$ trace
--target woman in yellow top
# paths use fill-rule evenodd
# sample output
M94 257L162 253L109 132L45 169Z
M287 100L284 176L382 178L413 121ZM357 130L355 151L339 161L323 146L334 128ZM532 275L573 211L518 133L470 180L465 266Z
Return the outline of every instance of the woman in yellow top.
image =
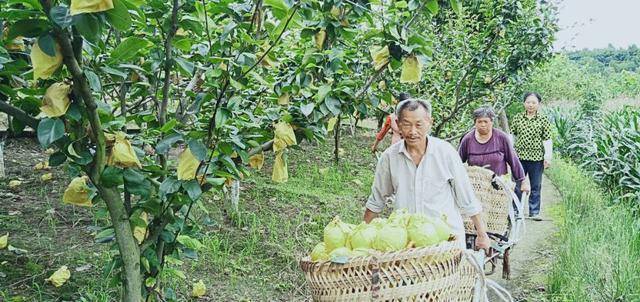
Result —
M525 112L514 117L512 124L511 131L515 138L515 149L521 162L525 172L530 181L531 193L529 200L529 217L534 220L541 220L540 213L542 176L544 169L549 167L552 155L551 125L547 117L538 112L542 100L539 94L533 92L525 93L524 100ZM516 193L520 199L522 194L519 184L516 188Z

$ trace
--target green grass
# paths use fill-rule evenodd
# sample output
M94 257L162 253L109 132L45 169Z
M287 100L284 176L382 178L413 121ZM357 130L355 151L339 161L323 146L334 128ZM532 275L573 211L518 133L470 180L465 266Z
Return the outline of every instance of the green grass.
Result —
M564 207L560 215L562 223L560 227L560 242L557 259L548 280L551 301L640 301L640 220L632 215L630 208L622 204L611 204L612 196L605 195L592 180L572 164L557 160L547 173L562 194Z

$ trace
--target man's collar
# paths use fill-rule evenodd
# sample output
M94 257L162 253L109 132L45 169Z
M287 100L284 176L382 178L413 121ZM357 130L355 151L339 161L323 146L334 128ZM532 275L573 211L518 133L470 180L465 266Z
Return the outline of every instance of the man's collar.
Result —
M406 148L405 141L404 139L403 139L398 151L399 154L405 154L408 158L412 158L411 157L409 153ZM433 141L431 136L429 135L428 134L426 141L426 146L425 155L429 153L430 153L431 149L434 149L428 146L430 141Z

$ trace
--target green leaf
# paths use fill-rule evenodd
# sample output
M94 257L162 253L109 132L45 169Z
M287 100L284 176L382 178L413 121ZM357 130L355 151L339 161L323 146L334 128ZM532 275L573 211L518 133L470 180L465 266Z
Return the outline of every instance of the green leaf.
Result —
M229 143L225 142L221 142L218 144L218 148L223 154L228 155L230 156L233 152L233 146Z
M81 14L73 16L74 20L74 26L77 31L88 41L95 44L99 40L102 28L102 23L96 15L84 13L85 14Z
M400 8L406 8L408 7L408 3L405 1L395 1L394 3L395 7Z
M68 27L72 25L74 20L70 14L69 13L69 9L65 6L55 6L51 8L50 12L50 16L51 18L54 22L55 23L62 28L64 28Z
M325 100L326 97L331 90L331 86L329 85L323 85L318 88L318 91L316 95L316 100L317 102L321 102Z
M115 237L115 233L114 229L110 227L110 228L105 229L98 233L95 237L95 242L98 243L106 243L112 241Z
M37 132L38 140L44 148L48 147L50 144L63 137L65 132L65 127L63 122L59 119L44 118L40 122L37 128Z
M226 179L224 178L207 178L207 182L211 184L211 185L218 186L222 186L226 181Z
M179 235L176 239L176 241L180 243L186 247L193 250L199 250L205 246L198 240L189 236L185 235Z
M123 41L112 51L110 60L115 62L126 61L136 56L140 50L144 49L150 46L152 43L145 39L133 36L127 38Z
M188 145L191 152L199 161L205 161L207 158L207 148L200 140L192 139L193 140L189 140Z
M122 78L126 78L128 75L128 74L120 70L106 66L101 67L101 68L105 73Z
M54 153L49 157L49 166L54 167L54 166L58 166L65 162L67 158L67 156L62 152L59 151Z
M335 115L339 115L341 112L341 104L340 100L337 99L332 97L330 97L325 100L325 103L330 112L334 114Z
M177 120L175 119L171 119L164 125L159 129L161 132L166 133L174 129L174 128L177 124Z
M90 87L93 91L100 92L102 91L102 87L101 84L99 77L93 71L89 70L85 70L85 74L88 81Z
M176 142L183 139L182 135L178 133L173 133L161 140L156 146L156 151L160 154L165 154L175 142Z
M460 15L462 11L462 6L461 4L462 0L450 0L450 3L452 8L455 12L456 14Z
M107 166L102 173L102 174L100 178L101 183L107 187L111 187L118 186L124 184L123 171L123 170L116 167L111 166Z
M439 10L438 0L427 0L426 5L427 9L434 15L437 15Z
M34 38L39 36L46 32L50 29L50 24L46 20L40 19L28 19L24 20L19 20L12 25L9 30L7 38L9 39L13 39L19 36L30 38Z
M195 64L181 57L177 57L176 56L175 61L178 65L182 71L191 76L193 75L194 68Z
M53 38L50 34L46 34L41 36L38 38L38 45L43 52L49 56L54 57L55 57L56 53L55 46L55 42Z
M125 169L123 174L124 178L125 190L132 194L139 195L145 197L149 195L150 191L150 183L145 179L144 175L137 171L133 169L127 168L129 169Z
M162 183L159 188L159 194L163 200L167 196L165 195L177 192L180 188L181 186L181 182L175 178L173 177L167 177Z
M273 15L280 20L284 19L287 15L288 9L289 11L289 6L283 1L285 0L265 0L263 5L270 6L272 9Z
M82 165L86 165L92 162L93 160L93 158L91 154L88 150L83 150L79 152L79 158L73 158L73 161L78 164Z
M215 117L215 122L216 128L220 128L221 126L225 124L225 123L231 116L231 114L228 109L224 108L220 108Z
M69 120L79 121L82 117L82 115L80 107L76 102L72 102L69 107L69 108L65 114L65 117L71 119Z
M125 31L130 29L132 21L126 5L124 0L113 0L114 8L110 10L106 11L106 16L109 23L113 25L117 29L121 31Z
M302 113L306 116L308 116L312 113L314 108L315 108L315 104L314 103L310 103L308 104L299 106Z
M192 201L196 201L202 194L201 186L200 185L197 180L191 180L183 183L182 186L187 192Z

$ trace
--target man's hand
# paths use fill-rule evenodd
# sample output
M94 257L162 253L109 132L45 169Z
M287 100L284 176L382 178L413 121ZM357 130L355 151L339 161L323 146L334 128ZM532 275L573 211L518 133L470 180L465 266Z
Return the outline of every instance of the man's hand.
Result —
M378 216L378 213L376 213L368 209L366 209L364 215L363 219L365 223L369 223Z
M487 253L490 246L490 239L486 232L486 226L480 214L477 214L470 217L474 225L477 232L477 235L475 243L477 249L484 249Z
M489 249L490 247L490 239L486 232L482 232L482 233L479 232L475 241L475 246L477 250L484 249L485 251Z
M544 169L548 169L550 167L551 163L549 160L544 160L543 165L544 165Z

